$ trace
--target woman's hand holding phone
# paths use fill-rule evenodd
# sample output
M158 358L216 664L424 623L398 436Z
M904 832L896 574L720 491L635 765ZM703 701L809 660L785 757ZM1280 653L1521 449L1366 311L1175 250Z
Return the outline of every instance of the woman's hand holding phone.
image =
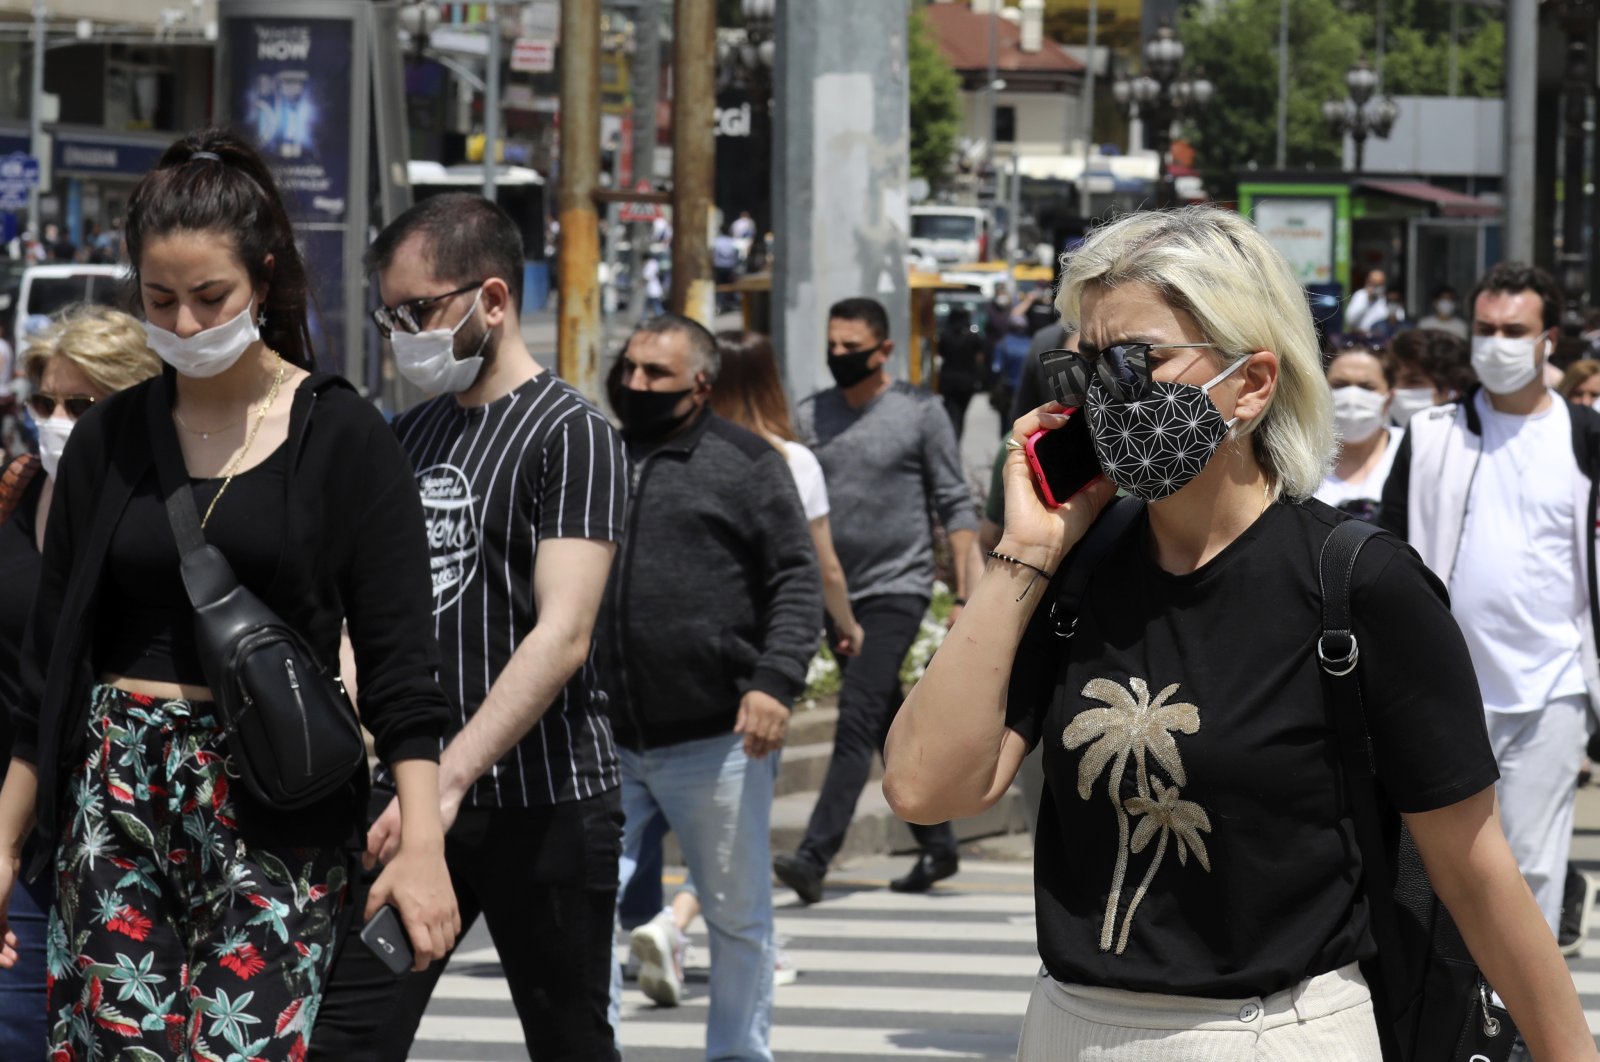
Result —
M1005 526L998 552L1006 553L1054 574L1066 554L1080 540L1115 493L1115 486L1101 475L1057 509L1047 506L1040 492L1024 448L1010 447L1003 469ZM1069 422L1058 403L1051 402L1021 417L1013 427L1011 436L1019 445L1039 431L1060 429Z

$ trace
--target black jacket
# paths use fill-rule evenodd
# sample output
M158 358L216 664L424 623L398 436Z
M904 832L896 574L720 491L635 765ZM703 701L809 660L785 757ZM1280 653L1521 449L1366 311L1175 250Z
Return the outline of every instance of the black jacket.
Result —
M291 458L285 501L285 539L273 583L249 588L305 637L321 661L336 674L341 627L347 620L359 668L359 712L383 760L436 759L451 709L436 679L438 648L431 634L431 591L423 513L410 465L381 414L347 387L299 387L292 401L289 436L302 442ZM110 539L129 498L143 477L155 475L150 432L170 429L172 370L96 404L77 422L58 471L39 584L22 658L23 690L15 717L13 756L38 765L38 824L44 852L52 847L70 773L83 760L93 668L96 599ZM351 839L365 814L363 793L352 791L291 815L257 813L241 805L241 827L260 843L337 844Z
M799 497L785 458L765 440L715 415L706 413L681 433L648 452L629 444L634 480L627 533L613 565L597 635L601 676L619 745L635 749L675 744L731 732L743 693L759 689L789 706L803 689L808 665L818 643L823 611L820 572Z

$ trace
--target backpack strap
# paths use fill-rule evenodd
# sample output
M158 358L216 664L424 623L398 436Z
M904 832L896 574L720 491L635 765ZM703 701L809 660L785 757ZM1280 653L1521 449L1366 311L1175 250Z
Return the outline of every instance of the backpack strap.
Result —
M1070 638L1074 632L1082 599L1090 579L1100 563L1124 534L1144 514L1146 502L1130 496L1111 499L1082 539L1067 556L1054 582L1055 594L1049 613L1050 624L1059 637Z
M1380 1007L1378 1027L1386 1059L1403 1057L1392 1050L1393 1024L1383 1016L1394 1013L1408 1002L1399 996L1411 982L1405 970L1401 930L1394 906L1394 848L1387 838L1384 811L1380 807L1369 733L1366 722L1358 672L1359 646L1353 627L1350 592L1354 567L1361 548L1380 528L1360 520L1350 519L1335 526L1322 548L1319 564L1319 580L1322 593L1322 628L1316 649L1338 739L1341 775L1362 863L1361 882L1367 905L1370 931L1377 945L1377 959L1367 972L1374 1002Z

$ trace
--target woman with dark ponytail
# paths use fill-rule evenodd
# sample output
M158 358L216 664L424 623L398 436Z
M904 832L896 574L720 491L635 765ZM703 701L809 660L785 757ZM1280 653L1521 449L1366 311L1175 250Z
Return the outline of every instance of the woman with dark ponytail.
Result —
M438 685L423 515L407 461L379 414L338 378L316 372L308 325L306 272L273 178L257 153L233 133L209 129L176 142L132 193L125 222L136 311L164 374L94 405L78 421L65 452L22 662L23 680L13 753L0 804L0 967L15 963L15 937L5 926L5 904L20 875L55 874L58 894L48 937L50 1038L40 1057L302 1059L314 1025L337 925L392 904L399 912L421 969L451 949L460 923L443 858L436 763L448 705ZM287 812L258 803L240 782L202 664L157 464L192 490L204 540L223 554L243 585L300 634L325 670L337 675L340 631L348 625L360 676L360 714L396 781L403 813L402 846L375 883L365 912L344 909L353 856L364 843L366 773L310 807ZM19 853L33 832L38 855L26 869Z

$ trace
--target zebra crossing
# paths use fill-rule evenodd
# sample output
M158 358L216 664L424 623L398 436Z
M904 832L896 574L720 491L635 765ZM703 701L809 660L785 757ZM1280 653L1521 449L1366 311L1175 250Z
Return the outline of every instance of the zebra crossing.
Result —
M860 865L830 880L824 902L804 908L788 889L775 891L776 927L799 974L797 982L776 988L771 1041L775 1056L789 1062L865 1062L869 1060L1014 1059L1020 1022L1039 963L1034 944L1031 864L966 860L961 876L927 896L908 896L887 891L886 879L903 871L904 858ZM441 979L421 1025L411 1056L412 1062L505 1062L528 1059L512 1003L487 933L476 926ZM685 999L678 1008L657 1008L630 982L624 985L621 1034L628 1062L676 1062L704 1058L704 1025L708 1008L705 934L699 924L692 929Z
M775 892L777 930L787 941L788 958L800 972L797 982L776 988L771 1042L775 1056L785 1062L866 1062L872 1060L1002 1060L1014 1058L1018 1032L1038 963L1034 942L1031 863L964 861L962 875L925 896L890 893L884 886L903 860L871 862L831 879L822 903L806 908L786 889ZM498 959L481 924L470 933L436 988L410 1057L415 1062L524 1062L528 1057ZM622 1040L627 1062L686 1062L703 1058L708 995L704 926L693 928L684 1002L677 1008L657 1008L630 982L624 986ZM1600 1042L1600 918L1593 917L1584 953L1568 961L1591 1029ZM1581 857L1600 854L1600 835L1574 845L1580 866L1600 881L1600 862Z

